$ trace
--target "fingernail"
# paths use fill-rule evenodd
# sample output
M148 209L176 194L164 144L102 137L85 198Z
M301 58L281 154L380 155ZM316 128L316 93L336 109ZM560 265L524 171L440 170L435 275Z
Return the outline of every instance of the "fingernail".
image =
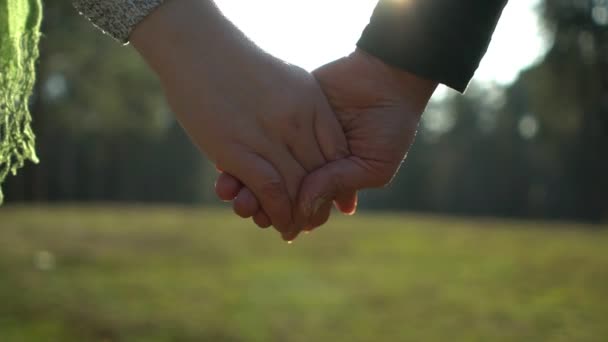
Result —
M298 235L299 232L294 230L291 230L287 232L282 234L282 239L288 243L291 244L295 239Z
M345 215L350 216L352 216L356 214L357 210L357 206L358 204L356 203L352 211L351 211L347 213L345 213Z

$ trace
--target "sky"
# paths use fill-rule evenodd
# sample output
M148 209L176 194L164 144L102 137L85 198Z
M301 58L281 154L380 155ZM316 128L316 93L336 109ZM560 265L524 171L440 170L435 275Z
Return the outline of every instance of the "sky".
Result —
M369 19L378 0L258 0L254 1L232 0L215 0L221 11L250 38L266 51L292 64L298 65L310 71L326 63L346 55L354 50L356 42ZM543 56L548 46L535 11L539 0L511 0L504 11L494 35L490 46L475 76L475 80L481 82L493 82L503 85L507 85L513 82L521 70L533 64Z

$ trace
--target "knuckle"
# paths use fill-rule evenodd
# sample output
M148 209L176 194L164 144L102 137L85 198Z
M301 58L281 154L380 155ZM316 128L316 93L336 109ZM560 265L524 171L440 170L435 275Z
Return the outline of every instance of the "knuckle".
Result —
M339 173L332 172L329 176L329 180L330 182L334 187L333 191L336 192L342 191L346 188L346 184L344 184L342 175L338 174Z
M341 145L337 146L333 149L331 151L327 157L330 161L333 161L345 158L349 156L350 152L347 146L339 146Z
M263 182L259 188L260 193L262 197L269 201L276 201L284 199L284 187L282 181L278 179L272 179Z
M294 113L285 116L282 121L282 130L283 128L285 134L288 136L295 137L294 133L297 133L301 131L303 127L303 123L300 117L301 116Z

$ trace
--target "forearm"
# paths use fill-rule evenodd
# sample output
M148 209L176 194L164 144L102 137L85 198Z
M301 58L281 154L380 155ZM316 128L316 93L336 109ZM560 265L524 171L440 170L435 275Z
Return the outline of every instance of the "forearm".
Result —
M229 21L222 14L212 1L190 0L169 0L139 23L130 36L131 43L158 75L165 86L172 86L178 89L182 83L196 76L197 82L203 90L216 91L212 88L214 83L223 78L239 78L245 81L254 76L258 77L270 58Z
M124 43L132 41L137 49L159 76L174 74L180 66L186 62L202 64L203 60L211 67L212 62L238 56L242 59L245 51L262 53L239 30L222 15L212 0L73 0L74 7L96 26L117 40ZM238 48L239 52L233 51Z
M230 36L228 31L222 32L222 28L227 25L211 1L189 0L180 0L178 1L169 1L157 9L138 24L131 34L130 40L133 45L157 74L163 78L175 76L184 64L201 66L211 61L215 60L214 56L230 47L225 36Z
M495 27L507 0L415 0L403 1L381 0L377 7L369 24L358 43L358 47L390 64L423 77L443 83L459 91L464 91L486 51Z

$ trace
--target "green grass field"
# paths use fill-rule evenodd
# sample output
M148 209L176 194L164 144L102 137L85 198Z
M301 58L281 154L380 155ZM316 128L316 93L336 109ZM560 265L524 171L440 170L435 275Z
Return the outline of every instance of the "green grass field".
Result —
M223 210L161 207L113 207L51 208L5 207L0 209L0 341L400 341L608 341L608 230L564 224L379 214L363 214L352 218L336 217L328 226L287 245L271 230L259 230Z

